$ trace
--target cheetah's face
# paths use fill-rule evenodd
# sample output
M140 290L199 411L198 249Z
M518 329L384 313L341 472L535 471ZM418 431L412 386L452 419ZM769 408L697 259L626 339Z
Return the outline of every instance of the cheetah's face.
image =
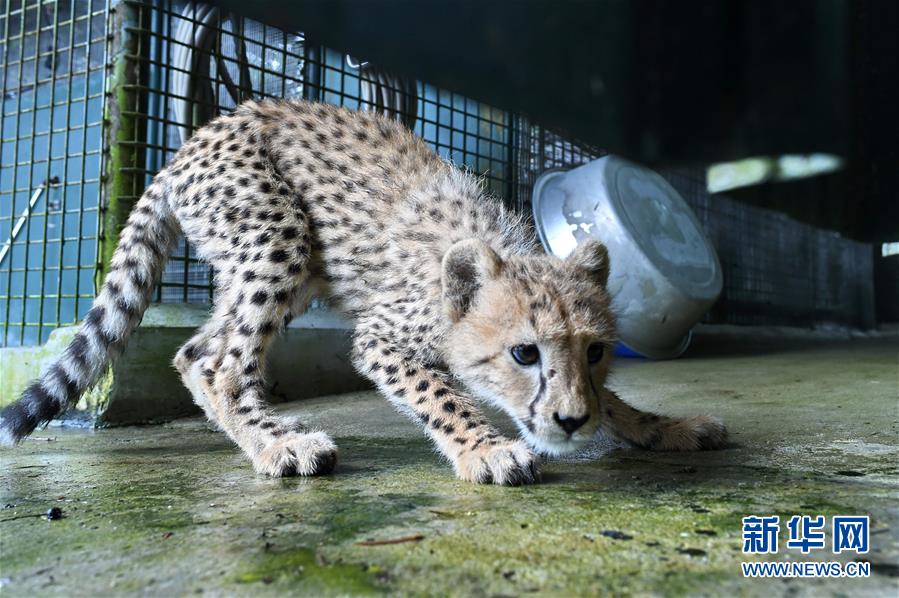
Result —
M573 451L593 437L601 423L597 397L607 377L614 338L614 324L607 295L608 259L606 248L596 241L583 244L565 261L552 257L514 257L505 262L483 242L471 239L456 243L443 259L443 287L445 307L453 324L447 338L446 357L452 371L477 397L490 401L508 413L518 425L525 440L537 450L551 455Z

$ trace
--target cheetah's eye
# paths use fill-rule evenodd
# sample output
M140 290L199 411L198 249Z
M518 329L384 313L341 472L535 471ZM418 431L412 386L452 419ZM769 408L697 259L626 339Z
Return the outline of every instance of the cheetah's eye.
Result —
M527 366L532 365L538 362L540 358L539 350L536 345L528 344L524 345L517 345L511 349L511 353L516 362L522 365Z
M587 350L587 356L589 364L594 364L599 362L602 358L604 354L604 344L596 342L590 345Z

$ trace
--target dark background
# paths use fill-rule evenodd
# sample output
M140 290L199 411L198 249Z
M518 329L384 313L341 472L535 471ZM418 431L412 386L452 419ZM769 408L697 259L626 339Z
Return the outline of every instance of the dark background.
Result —
M899 186L896 111L896 79L899 56L899 3L886 0L830 0L701 2L693 0L511 1L429 0L294 2L217 0L216 4L278 27L306 31L307 38L371 60L398 73L421 78L506 109L522 112L540 123L607 150L655 166L696 165L748 157L824 151L844 157L848 166L836 173L801 181L760 186L728 193L741 201L780 210L805 222L833 230L855 239L876 243L899 239L899 209L894 190Z

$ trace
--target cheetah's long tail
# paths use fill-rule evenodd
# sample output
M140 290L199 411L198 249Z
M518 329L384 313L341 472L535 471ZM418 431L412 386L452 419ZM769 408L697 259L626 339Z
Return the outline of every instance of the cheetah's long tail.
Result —
M101 289L79 330L61 356L27 387L20 399L4 408L0 414L0 444L13 445L29 434L38 426L46 423L77 402L81 395L99 379L113 358L123 349L128 338L140 322L149 302L153 290L178 234L178 225L163 192L164 184L155 181L147 190L135 206L120 236L119 244L112 257L110 270Z

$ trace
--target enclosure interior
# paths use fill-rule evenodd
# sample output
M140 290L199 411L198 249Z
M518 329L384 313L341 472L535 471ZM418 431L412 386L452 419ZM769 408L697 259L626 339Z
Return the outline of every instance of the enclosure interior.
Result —
M389 113L409 126L441 156L484 177L488 189L527 215L534 179L548 169L574 167L606 154L604 150L549 131L519 114L510 113L427 83L398 77L356 57L308 41L301 32L287 32L208 7L179 2L123 3L134 21L127 24L131 46L121 49L106 0L72 0L46 3L8 2L2 18L4 95L0 155L0 238L4 239L4 256L0 266L0 310L4 315L2 346L32 346L45 342L53 328L77 322L88 310L102 269L98 240L104 234L101 213L111 201L130 205L196 126L250 98L299 98ZM694 210L722 263L725 286L720 300L703 319L707 323L813 326L824 324L870 329L875 325L873 277L874 247L795 221L774 210L759 209L707 190L705 167L661 170ZM183 243L168 265L155 297L161 303L208 303L211 295L210 272ZM120 109L108 111L109 88L118 84Z
M601 591L637 592L746 590L732 574L739 555L739 517L757 511L870 514L877 533L869 560L879 567L865 585L874 595L893 591L899 543L895 504L899 391L895 305L876 303L875 296L899 297L899 268L874 246L708 190L706 165L659 169L693 210L720 260L725 284L720 298L703 317L692 348L677 362L620 359L611 381L621 394L643 408L682 415L713 412L728 421L734 444L728 450L704 455L628 453L597 445L590 453L546 463L546 489L474 489L455 481L418 432L371 391L324 398L344 375L339 339L306 350L317 380L307 389L282 381L272 392L283 400L307 392L287 409L334 433L346 464L332 480L258 480L226 439L195 418L163 426L101 430L50 427L16 453L4 454L0 501L28 513L58 503L67 512L68 539L23 519L6 526L0 575L17 594L76 586L85 591L131 591L144 588L176 592L249 593L261 589L330 594L357 594L387 590L429 593L450 585L462 593ZM522 115L392 72L339 49L210 6L174 0L5 0L0 8L0 76L4 88L0 136L0 314L5 406L60 345L87 312L102 281L120 219L195 128L250 98L304 99L383 113L404 123L442 157L481 176L487 189L514 209L529 216L534 182L546 170L572 168L608 154L607 149L579 142L576 134L550 130ZM182 389L177 409L115 420L112 412L138 410L156 394L163 406L179 382L168 364L179 337L184 339L211 302L213 273L182 240L165 268L131 362L126 352L111 392L122 408L104 399L80 406L108 424L159 421L197 412ZM324 338L320 320L300 320L292 330L302 340ZM272 359L290 370L293 345L284 345ZM375 554L365 541L403 538ZM316 317L332 323L326 304L315 304ZM786 583L751 586L786 593ZM38 538L25 546L13 529ZM335 340L346 335L338 321Z

